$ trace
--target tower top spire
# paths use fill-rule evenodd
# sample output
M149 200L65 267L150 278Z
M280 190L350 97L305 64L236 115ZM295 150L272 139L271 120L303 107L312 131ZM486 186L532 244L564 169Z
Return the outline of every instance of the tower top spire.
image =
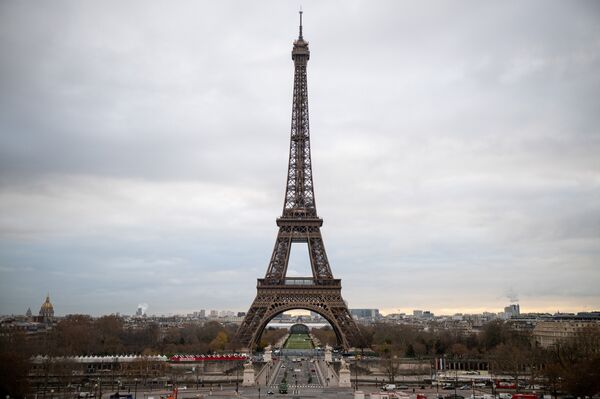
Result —
M308 42L303 39L303 31L302 20L303 12L300 7L299 14L299 34L298 38L294 42L292 54L292 58L296 61L301 62L306 62L309 58L310 53L308 47Z
M299 39L302 40L303 40L302 23L302 16L303 12L301 7L300 6L299 14L299 18L300 22L299 27Z

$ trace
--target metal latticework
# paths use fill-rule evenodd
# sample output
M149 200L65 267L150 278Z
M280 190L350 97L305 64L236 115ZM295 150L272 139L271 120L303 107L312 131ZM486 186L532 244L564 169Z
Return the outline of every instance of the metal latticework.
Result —
M308 103L307 76L307 63L309 56L308 43L300 37L294 44L292 55L295 66L290 145L289 162L283 217L317 217L314 197L311 160Z
M300 14L300 34L293 47L292 56L295 68L289 160L285 198L282 217L276 219L279 230L269 265L264 279L258 279L257 295L238 331L236 338L239 344L252 348L257 344L263 330L271 319L282 312L293 309L304 309L313 311L323 316L332 326L340 344L347 348L359 344L360 336L358 328L353 320L341 295L341 280L333 278L320 230L323 222L317 215L313 185L310 144L307 80L307 64L310 55L307 42L302 37L302 14ZM292 242L303 242L307 244L313 277L303 278L287 278L286 275Z

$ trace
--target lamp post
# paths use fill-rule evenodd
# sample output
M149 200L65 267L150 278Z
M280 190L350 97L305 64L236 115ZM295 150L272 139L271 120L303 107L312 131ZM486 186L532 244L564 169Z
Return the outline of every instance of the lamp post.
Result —
M240 361L238 361L238 364L236 368L236 394L240 393L239 392L239 373Z
M458 382L457 373L456 363L454 363L455 371L455 376L454 393L454 399L456 399L457 395L457 386Z
M137 399L137 390L138 378L135 378L134 380L135 384L134 393L134 399Z
M358 362L356 359L355 364L355 380L354 389L355 391L358 390Z
M356 355L355 366L355 390L358 390L358 363L360 359L360 355Z

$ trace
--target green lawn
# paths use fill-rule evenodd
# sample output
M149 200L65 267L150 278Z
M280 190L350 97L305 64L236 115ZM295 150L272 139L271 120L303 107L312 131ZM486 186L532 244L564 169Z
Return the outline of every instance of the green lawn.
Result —
M314 347L311 339L308 334L290 334L284 345L284 349L313 349Z

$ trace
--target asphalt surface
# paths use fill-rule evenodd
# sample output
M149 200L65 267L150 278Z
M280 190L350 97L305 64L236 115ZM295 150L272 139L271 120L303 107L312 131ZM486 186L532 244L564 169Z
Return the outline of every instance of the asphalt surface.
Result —
M316 370L316 364L307 357L280 357L281 366L277 368L276 374L269 389L274 392L278 392L279 384L286 380L288 385L288 393L292 394L309 389L322 389L323 385Z

